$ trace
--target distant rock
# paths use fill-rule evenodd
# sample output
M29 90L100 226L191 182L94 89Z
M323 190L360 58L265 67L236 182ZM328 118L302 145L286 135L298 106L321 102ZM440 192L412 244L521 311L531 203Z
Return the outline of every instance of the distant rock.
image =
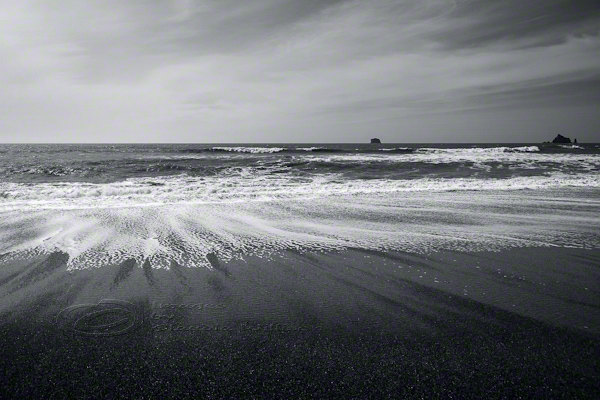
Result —
M554 139L552 142L553 143L571 144L571 139L567 137L561 136L563 135L558 134Z
M371 144L380 144L381 142L381 140L377 138L372 138L370 141Z
M575 144L577 144L578 143L576 137L573 142Z

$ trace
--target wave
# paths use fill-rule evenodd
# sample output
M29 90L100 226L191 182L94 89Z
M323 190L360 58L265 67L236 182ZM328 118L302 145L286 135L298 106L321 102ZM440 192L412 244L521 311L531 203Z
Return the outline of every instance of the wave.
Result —
M338 149L339 148L317 147L316 146L310 147L255 147L251 146L247 147L243 146L232 147L224 146L214 146L214 147L195 149L184 149L180 151L185 152L199 153L208 152L230 152L237 153L260 154L268 154L286 152L322 152L326 153L343 152L350 152L350 150Z
M400 147L396 148L383 148L378 150L380 151L396 153L411 153L415 151L415 149L411 148L403 147Z
M206 150L217 152L228 152L249 153L253 154L272 153L276 153L281 152L286 150L285 148L273 147L222 147L218 146L216 147L212 147Z
M309 152L326 153L349 152L351 151L349 150L339 149L335 148L319 147L295 147L297 148L289 149L285 149L288 151L300 151Z
M461 153L491 153L514 152L521 152L528 153L541 151L538 146L502 147L476 148L412 148L406 147L384 148L372 148L352 149L334 148L321 146L303 147L227 147L218 146L200 150L201 151L217 152L221 151L228 152L251 153L253 154L262 153L296 152L337 153L343 152L348 153L368 153L381 151L385 152L400 153L410 153L415 151L419 152L448 153L452 154Z
M131 178L123 181L108 183L63 182L30 184L14 183L0 183L0 211L54 209L115 208L180 204L193 204L280 201L353 195L373 195L406 192L490 191L576 187L600 188L600 174L586 174L574 175L559 173L548 176L520 176L505 178L432 178L426 177L410 179L347 179L338 173L321 174L316 176L299 177L284 172L272 174L253 168L231 176L210 176L198 177L181 175L147 178Z
M202 148L186 148L177 150L177 152L184 153L235 153L258 154L269 154L283 152L288 150L286 148L276 147L264 147L242 146L212 146L214 147Z
M145 151L144 155L150 157L154 154L185 153L200 153L207 154L222 153L256 155L286 153L309 153L366 154L379 154L383 153L396 154L418 153L423 154L458 154L466 156L471 155L496 155L508 153L529 154L535 153L548 154L562 153L569 154L598 154L597 148L590 146L566 146L547 144L520 146L488 146L474 145L467 147L446 147L408 146L399 146L385 145L381 146L359 145L347 145L335 144L333 145L318 145L304 146L294 145L284 146L280 145L258 146L219 146L205 147L200 145L185 148L177 147L161 149L154 151Z
M54 176L58 177L67 176L79 172L78 170L71 168L59 166L31 166L33 167L12 168L10 172L20 174L39 175Z
M534 152L539 152L541 149L537 146L524 146L522 147L517 147L511 148L509 147L503 150L506 152L523 152L527 153Z
M297 152L330 153L375 153L379 152L398 153L410 153L414 152L427 153L445 153L449 154L468 153L478 154L517 153L529 153L540 152L539 146L529 146L509 147L505 146L497 147L482 147L460 148L417 148L405 147L383 148L361 148L351 149L335 148L323 146L299 147L224 147L219 146L196 151L219 152L233 152L259 154L264 153Z
M416 152L423 153L450 154L487 154L510 153L533 153L540 152L540 148L537 146L527 146L513 147L501 146L499 147L481 147L459 148L418 148Z

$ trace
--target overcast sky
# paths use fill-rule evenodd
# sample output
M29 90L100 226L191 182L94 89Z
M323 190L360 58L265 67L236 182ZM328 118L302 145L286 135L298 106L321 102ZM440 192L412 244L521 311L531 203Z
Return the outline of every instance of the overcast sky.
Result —
M0 0L0 142L363 142L376 135L386 142L533 142L551 139L557 132L588 141L600 139L600 1L548 0L197 0L62 0L58 1Z

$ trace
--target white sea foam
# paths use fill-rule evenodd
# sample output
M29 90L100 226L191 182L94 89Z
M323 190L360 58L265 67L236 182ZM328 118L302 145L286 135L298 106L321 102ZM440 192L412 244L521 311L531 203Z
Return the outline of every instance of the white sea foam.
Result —
M250 255L264 257L287 249L319 251L332 251L355 247L384 251L395 250L422 253L445 249L462 250L492 250L514 246L546 246L599 247L600 201L595 198L575 198L574 193L563 191L545 193L525 191L491 192L441 192L432 197L429 192L380 193L321 197L264 203L252 202L189 204L162 206L60 210L4 211L0 224L0 253L9 253L1 262L16 258L61 251L69 255L68 268L77 269L114 265L131 258L140 263L147 261L155 268L168 268L173 261L185 267L211 267L208 255L213 254L223 261Z
M546 165L552 164L567 172L571 168L594 171L600 171L600 154L548 153L541 153L534 150L528 151L504 151L509 147L498 147L496 148L465 148L449 149L423 148L413 152L405 153L357 154L317 154L298 156L303 160L326 162L353 162L357 163L366 162L378 162L391 164L396 163L424 163L433 164L472 163L479 166L485 163L505 164L509 168L514 167L530 169L542 168ZM535 145L530 147L537 148Z
M522 147L508 148L504 151L508 151L527 152L539 152L540 150L538 146L524 146Z
M286 174L261 174L252 168L246 168L238 174L229 176L195 177L184 175L149 178L133 178L117 182L100 184L75 182L40 183L36 184L0 183L0 211L54 209L114 208L184 204L256 202L318 198L331 196L407 192L480 191L536 189L568 187L600 187L600 174L556 174L548 176L525 176L502 179L456 178L426 178L403 180L375 179L365 180L348 180L337 174L324 174L306 178L301 178Z
M273 147L229 147L217 146L211 148L212 150L232 152L257 154L260 153L274 153L281 152L286 150L285 148Z
M453 154L495 154L509 152L507 153L516 152L525 152L523 153L539 152L540 150L538 146L529 146L513 147L502 146L498 147L480 147L458 148L420 148L416 151L423 153Z
M324 149L324 147L297 147L296 150L301 151L307 151L309 152L317 150Z
M412 149L405 147L399 147L397 148L383 148L378 150L381 151L388 152L391 151L409 151Z

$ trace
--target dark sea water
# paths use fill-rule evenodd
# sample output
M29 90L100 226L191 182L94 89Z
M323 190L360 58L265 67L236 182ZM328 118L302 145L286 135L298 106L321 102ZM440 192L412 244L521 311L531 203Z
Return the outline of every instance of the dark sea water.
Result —
M205 145L199 144L111 144L85 145L39 144L35 145L0 145L0 176L4 182L24 183L41 182L79 182L102 183L116 182L131 178L160 177L183 175L194 177L234 178L277 174L282 177L312 179L324 176L360 180L377 179L408 180L426 178L506 178L547 176L554 173L581 174L600 171L600 144L565 145L543 144L445 144L441 145L429 144L270 144L262 145L240 144Z
M210 266L205 255L217 251L227 260L242 254L268 254L289 248L326 250L356 247L424 252L442 249L484 249L531 245L589 247L598 246L598 194L600 190L600 144L561 145L547 144L382 144L277 144L259 145L172 144L22 145L0 145L0 224L1 252L14 254L60 250L70 254L70 265L77 268L101 265L130 257L164 267L173 257L187 264Z

